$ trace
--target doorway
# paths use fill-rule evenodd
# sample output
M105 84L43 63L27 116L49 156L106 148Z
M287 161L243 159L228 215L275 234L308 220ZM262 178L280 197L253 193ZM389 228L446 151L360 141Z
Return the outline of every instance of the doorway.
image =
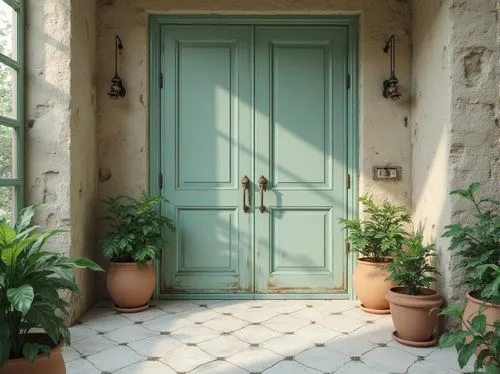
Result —
M160 131L159 162L163 180L161 192L169 201L164 212L175 221L177 232L170 235L159 266L161 295L264 295L346 295L348 291L349 260L344 245L345 237L337 219L349 213L349 119L349 41L347 28L329 25L283 24L199 24L163 24L159 38L161 57L159 65L163 80L159 112Z

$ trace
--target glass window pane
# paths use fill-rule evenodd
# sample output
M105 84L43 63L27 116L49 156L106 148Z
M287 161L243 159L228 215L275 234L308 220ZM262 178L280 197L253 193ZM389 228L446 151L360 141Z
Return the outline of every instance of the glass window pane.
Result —
M8 118L17 119L17 106L16 102L17 94L17 72L13 69L5 65L0 63L0 115Z
M10 222L14 222L15 220L16 204L15 187L0 187L0 219L4 218Z
M15 60L17 59L17 15L16 11L4 2L0 0L0 52Z
M0 125L0 178L3 179L15 178L17 177L15 169L16 169L16 154L17 146L16 137L17 131L12 128Z

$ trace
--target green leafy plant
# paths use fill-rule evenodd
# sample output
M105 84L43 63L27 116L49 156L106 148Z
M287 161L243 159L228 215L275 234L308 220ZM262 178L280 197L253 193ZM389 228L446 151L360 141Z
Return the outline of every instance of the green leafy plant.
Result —
M141 198L137 199L127 196L110 197L104 200L105 203L108 207L109 215L103 218L111 222L111 230L103 241L102 246L103 255L107 260L115 262L135 262L140 266L145 265L147 261L157 259L160 247L164 242L162 231L165 228L175 232L175 228L171 220L161 215L159 205L167 200L160 196L153 197L148 195L144 192Z
M78 268L84 268L96 271L103 271L100 267L91 260L85 258L71 260L60 254L46 251L44 247L48 240L62 231L58 230L36 233L37 226L30 226L36 207L32 206L22 210L14 226L0 219L0 365L9 359L24 357L32 362L40 352L49 353L50 345L55 346L61 341L70 342L69 330L61 316L68 315L69 302L59 292L67 290L74 292L79 292L71 269ZM49 345L39 341L33 341L28 334L35 328L40 328L44 330L50 339Z
M453 224L446 226L443 236L451 239L449 249L461 256L456 268L464 269L464 279L463 283L471 289L474 296L487 301L492 301L491 287L497 287L497 292L500 285L496 271L500 262L500 217L498 213L500 204L498 200L488 197L479 198L475 195L480 188L480 183L472 183L469 188L452 191L449 195L457 195L471 202L475 209L474 222L470 224Z
M411 218L406 206L394 204L386 201L379 205L374 202L372 197L368 195L364 195L357 200L364 205L364 211L368 216L364 219L350 219L340 218L340 222L348 232L348 236L347 240L350 245L352 250L356 251L363 257L372 262L384 262L386 258L391 256L392 252L396 251L400 248L405 235L404 223L411 223Z
M438 273L437 269L428 263L429 258L435 254L435 248L433 244L425 245L423 242L423 237L421 233L418 233L413 236L408 237L403 240L402 247L396 251L393 261L386 266L390 273L388 279L401 286L406 287L411 295L420 295L422 288L428 288L435 279L430 275Z
M455 304L442 309L441 314L451 317L457 317L462 321L462 325L466 329L458 329L443 334L440 338L439 345L444 348L455 346L458 354L458 362L461 369L467 364L474 353L479 350L474 367L474 372L484 368L486 373L491 374L498 374L500 371L500 320L495 320L492 326L487 323L487 318L484 312L487 307L483 305L476 314L472 316L465 322L463 318L464 310Z

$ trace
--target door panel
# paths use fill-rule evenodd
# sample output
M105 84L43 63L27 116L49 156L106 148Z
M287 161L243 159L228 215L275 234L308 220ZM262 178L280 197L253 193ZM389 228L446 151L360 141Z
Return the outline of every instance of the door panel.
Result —
M238 292L251 290L253 285L252 228L252 217L241 209L241 177L251 173L251 91L252 74L251 67L251 27L204 26L200 27L176 26L166 26L163 30L163 60L165 75L163 144L166 149L164 158L165 196L171 201L168 205L168 215L175 218L177 232L168 236L168 245L162 261L163 267L162 292L190 292L199 293L222 292Z
M345 28L301 26L244 26L172 25L163 27L162 69L165 75L165 87L162 91L162 166L165 178L164 194L169 201L166 213L176 221L177 233L169 234L167 247L162 259L162 293L345 293L347 282L344 234L337 219L347 213L345 182L346 171L347 103L345 86L346 66L346 37ZM244 175L250 177L250 212L244 213L241 180ZM265 212L259 212L260 194L258 183L261 174L269 180L264 197Z
M297 293L346 292L346 261L343 242L343 234L337 218L345 214L346 136L346 102L344 81L346 72L346 37L344 30L331 27L256 27L256 75L255 88L256 96L255 123L256 175L265 175L269 190L264 193L264 204L266 209L262 214L257 212L255 218L256 268L255 272L256 292L267 293Z

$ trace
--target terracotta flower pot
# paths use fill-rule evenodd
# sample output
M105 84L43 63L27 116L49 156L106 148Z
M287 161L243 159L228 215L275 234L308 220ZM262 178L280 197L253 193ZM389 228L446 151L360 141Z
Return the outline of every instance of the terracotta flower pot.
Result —
M484 305L482 313L486 315L487 325L486 331L493 331L494 329L492 326L496 320L500 320L500 305L486 302L475 297L470 294L474 292L468 292L466 296L468 300L464 312L463 317L463 321L472 320L478 314L480 307ZM482 345L476 348L476 354L478 355L486 346ZM462 329L466 329L465 323L462 323ZM467 337L468 342L472 341L472 337ZM485 362L489 362L488 356L485 360Z
M5 362L0 368L0 374L32 374L36 373L65 374L66 372L65 364L61 352L63 345L62 341L58 345L51 349L50 357L44 354L40 354L33 363L24 358L12 359ZM47 344L48 336L45 334L30 334L30 341ZM37 339L36 337L40 337L42 339Z
M386 297L390 304L391 316L396 329L392 336L402 344L419 347L434 345L437 341L437 337L433 334L438 320L439 309L431 312L431 309L441 307L443 303L443 299L436 290L425 288L421 289L422 295L410 295L407 287L394 287L389 290Z
M110 262L109 268L107 272L107 288L110 295L114 302L116 310L120 312L137 312L142 311L148 308L148 303L154 291L156 278L155 271L152 261L149 261L143 268L139 267L135 262L129 263Z
M368 261L367 258L360 258L354 271L353 278L353 282L354 290L361 303L361 308L367 312L377 314L386 314L390 312L389 308L389 304L385 297L390 288L396 286L393 282L386 280L389 274L389 272L384 268L391 259L385 259L385 262L379 263Z

